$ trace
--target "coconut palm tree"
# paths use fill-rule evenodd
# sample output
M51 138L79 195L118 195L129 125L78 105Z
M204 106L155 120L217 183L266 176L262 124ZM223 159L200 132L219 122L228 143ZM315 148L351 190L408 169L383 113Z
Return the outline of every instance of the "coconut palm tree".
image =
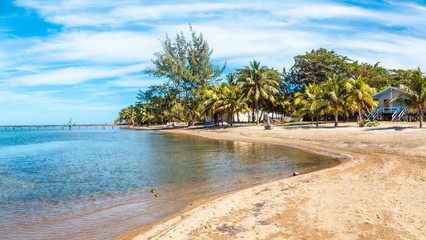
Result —
M311 116L311 123L313 124L314 117L316 117L317 119L317 127L318 125L318 119L322 106L317 103L318 102L318 98L321 91L321 84L312 83L307 86L305 84L305 89L304 93L300 92L295 93L295 97L294 104L299 108L297 112L300 117L307 115Z
M231 122L230 124L232 127L233 123L233 118L235 113L238 113L237 114L242 111L249 111L248 106L244 97L240 89L240 86L236 85L224 85L223 90L219 96L218 95L218 100L214 103L214 107L215 111L226 112L230 113L231 117Z
M125 110L126 108L122 109L121 110L119 113L119 117L114 121L115 124L119 124L123 122L125 119Z
M334 76L329 77L328 81L324 83L323 90L319 95L318 104L322 106L329 106L334 109L335 121L335 126L338 127L338 122L339 110L344 109L344 105L347 94L347 90L350 87L347 79L342 76Z
M402 84L400 85L400 89L405 93L401 93L396 99L392 100L393 101L401 103L413 109L416 109L420 119L420 128L422 128L423 117L426 106L426 78L421 71L419 67L417 71L413 72L412 76L408 79Z
M374 105L374 101L372 97L375 91L375 89L371 88L366 82L367 79L360 76L355 79L350 80L349 83L350 83L348 91L348 101L351 102L356 102L358 111L358 121L362 120L364 106L370 107Z
M268 100L274 102L274 94L277 94L279 92L277 88L279 87L278 73L274 70L269 69L265 66L260 66L260 62L255 61L250 62L250 66L246 66L242 69L238 69L238 83L242 86L243 90L248 98L251 97L255 104L257 125L259 124L259 99L263 99Z
M228 83L228 85L236 85L237 83L236 74L234 73L229 73L226 77L226 79Z
M137 109L132 105L125 109L124 110L124 120L125 120L127 124L131 125L135 125L137 122Z

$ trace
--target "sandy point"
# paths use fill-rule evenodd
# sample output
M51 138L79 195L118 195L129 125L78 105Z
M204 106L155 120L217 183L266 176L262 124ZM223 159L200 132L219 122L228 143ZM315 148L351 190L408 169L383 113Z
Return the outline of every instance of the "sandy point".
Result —
M317 127L310 125L293 125L277 126L271 130L264 130L262 126L239 125L231 128L188 128L174 129L169 131L219 139L268 143L288 146L341 158L343 163L335 167L255 186L199 202L179 214L152 225L144 226L119 236L118 239L308 239L426 239L426 129L419 129L417 123L382 123L379 127L369 128L358 128L355 123L343 123L335 129L330 123Z

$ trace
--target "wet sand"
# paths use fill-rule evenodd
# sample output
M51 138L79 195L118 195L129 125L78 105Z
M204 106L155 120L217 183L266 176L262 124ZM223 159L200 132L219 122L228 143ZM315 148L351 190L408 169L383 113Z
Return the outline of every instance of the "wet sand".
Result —
M125 239L279 239L425 239L426 207L426 129L418 129L418 123L383 123L377 128L358 128L355 123L347 123L335 128L330 124L322 125L318 128L310 125L301 125L279 126L270 131L254 126L239 126L232 128L217 129L188 128L174 129L169 131L220 139L269 143L299 148L307 151L339 157L343 163L335 167L259 185L219 196L195 202L185 210L156 224L143 226L118 237Z

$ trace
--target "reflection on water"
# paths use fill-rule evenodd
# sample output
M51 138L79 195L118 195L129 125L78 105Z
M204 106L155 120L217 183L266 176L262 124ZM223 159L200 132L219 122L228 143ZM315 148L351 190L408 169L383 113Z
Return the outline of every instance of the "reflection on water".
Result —
M173 213L195 199L238 189L255 184L285 177L294 171L306 172L338 164L335 160L289 148L264 144L213 140L192 136L145 131L118 130L115 135L113 130L92 130L74 131L51 130L35 131L22 130L14 131L0 131L0 239L109 239L134 227L160 219ZM151 187L157 188L162 195L158 200L150 192Z

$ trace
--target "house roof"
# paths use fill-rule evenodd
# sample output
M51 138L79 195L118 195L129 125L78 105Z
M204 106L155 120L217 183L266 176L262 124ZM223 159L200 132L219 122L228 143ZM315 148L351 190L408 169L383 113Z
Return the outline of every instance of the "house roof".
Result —
M402 92L399 88L390 86L385 89L377 93L372 96L373 99L377 99L386 94L392 91L397 91Z

